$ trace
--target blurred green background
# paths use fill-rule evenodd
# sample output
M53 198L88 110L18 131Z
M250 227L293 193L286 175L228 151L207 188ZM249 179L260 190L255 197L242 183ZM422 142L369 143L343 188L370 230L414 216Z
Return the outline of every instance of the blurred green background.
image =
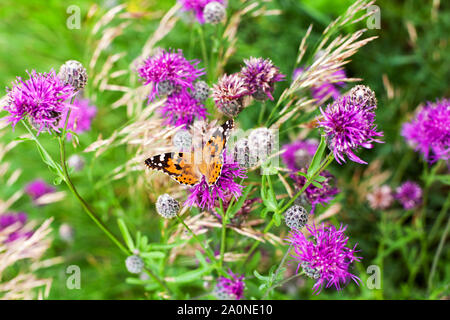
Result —
M390 170L393 187L406 179L419 180L423 165L420 156L410 150L399 133L402 123L408 119L419 104L449 95L450 65L449 47L450 13L448 1L434 1L410 0L406 1L377 1L381 11L381 29L368 31L368 36L375 35L380 37L362 48L345 68L349 77L359 77L376 92L378 100L377 122L386 143L360 155L366 160L381 160L381 170ZM342 191L337 200L344 208L337 220L348 225L352 243L358 243L364 258L356 272L366 281L365 268L372 264L381 264L383 268L383 284L381 290L370 290L352 285L340 292L325 290L317 297L311 294L309 281L294 293L277 293L276 299L315 299L382 299L441 298L449 295L450 263L450 252L446 249L441 257L433 291L427 292L426 273L419 271L412 281L409 276L412 267L402 248L409 246L413 252L417 243L412 226L397 226L388 222L402 212L379 213L372 210L354 194L358 180L364 173L365 167L352 163L341 167L335 165L332 171L338 176L338 186ZM90 34L93 26L100 15L116 4L126 3L130 13L166 12L176 1L97 1L98 11L92 18L87 16L93 1L70 1L81 8L81 28L71 30L66 27L67 5L65 1L2 0L0 4L0 86L5 89L18 76L26 76L25 71L35 69L40 72L58 68L65 60L74 59L88 64L97 37ZM59 255L65 258L64 263L42 271L42 275L54 277L50 299L127 299L148 297L142 287L126 283L125 279L129 276L124 267L124 259L92 223L72 197L68 196L65 201L37 208L25 197L15 204L14 210L27 212L31 217L40 220L54 215L55 241L49 256ZM321 32L331 21L344 12L353 1L310 0L306 1L286 0L275 0L267 6L282 10L282 15L246 19L239 26L237 51L228 64L226 69L235 73L245 57L258 56L271 58L290 80L299 43L310 23L314 24L312 39L317 41ZM125 178L98 190L94 189L95 182L119 164L128 160L123 148L109 150L96 162L90 153L85 155L89 165L83 172L75 174L74 179L81 192L99 211L104 213L103 219L117 232L115 217L124 217L128 225L136 226L151 239L158 239L159 221L146 193L129 195ZM128 119L124 108L111 109L110 104L118 98L118 93L96 94L94 102L99 109L91 131L80 136L80 146L75 150L69 146L69 154L81 151L101 134L106 138ZM125 68L138 56L145 41L158 25L158 20L147 15L136 16L131 25L107 49L107 53L128 52L117 67ZM6 198L35 178L43 178L51 183L51 174L41 162L34 146L27 142L21 144L9 153L6 159L11 162L12 169L21 168L24 172L12 190L0 185L0 197ZM164 47L183 48L190 59L202 57L198 48L188 53L190 27L181 20L158 46ZM441 184L435 184L431 187L428 213L431 220L441 209L449 189ZM65 267L71 264L79 265L82 271L81 290L66 290ZM75 241L69 245L58 238L57 229L64 221L75 228ZM427 264L432 260L440 234L431 241ZM23 132L19 127L1 139L8 141ZM56 145L51 137L45 136L47 145ZM286 82L277 88L277 96L286 86ZM237 0L229 0L231 6L238 6ZM254 115L250 114L248 120L250 124Z

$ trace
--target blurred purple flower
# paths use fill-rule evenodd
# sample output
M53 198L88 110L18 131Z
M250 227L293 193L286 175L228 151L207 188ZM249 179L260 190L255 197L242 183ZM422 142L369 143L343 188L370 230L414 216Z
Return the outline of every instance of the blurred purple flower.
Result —
M410 122L404 124L402 130L402 136L407 140L410 145L414 147L416 151L420 151L428 162L432 163L437 161L440 159L448 161L450 158L450 100L447 99L443 99L434 103L428 103L425 107L418 111L414 119Z
M177 94L170 95L167 99L165 103L159 110L159 111L165 119L165 124L170 124L175 126L184 125L187 127L193 123L195 119L206 119L206 110L205 106L198 101L191 97L189 93L185 91Z
M310 89L312 97L318 101L324 101L327 97L331 97L335 100L338 99L341 95L339 91L338 87L344 87L346 82L340 80L346 79L346 75L344 70L340 69L331 74L330 76L324 79L318 84L313 84ZM293 76L293 80L297 79L303 71L303 68L299 68L294 71Z
M206 5L211 2L217 2L222 4L225 6L228 4L223 0L178 0L182 5L182 9L185 11L192 11L195 15L199 23L201 24L205 23L204 17L203 15L203 11Z
M363 164L368 164L355 155L354 151L361 147L369 149L373 147L372 142L384 143L376 138L384 135L380 132L376 131L377 127L374 123L375 119L374 107L364 107L351 103L349 98L344 96L340 98L333 103L328 105L325 111L320 108L323 117L318 120L318 125L324 129L327 136L330 149L332 149L335 158L338 163L345 162L344 154L352 161Z
M182 50L174 51L176 50L162 50L146 60L138 69L139 76L144 80L145 85L152 83L153 85L149 98L149 101L154 100L156 95L160 96L158 84L162 83L166 84L167 82L178 91L184 91L188 88L193 89L193 84L200 76L205 74L204 69L198 69L196 68L199 63L198 59L189 61L183 56Z
M16 213L6 213L0 215L0 232L13 225L18 224L18 228L13 231L7 235L7 237L4 241L4 243L10 243L18 239L23 238L28 238L32 236L33 232L31 231L24 231L23 228L27 221L27 214L23 212Z
M214 290L214 293L217 298L221 300L238 300L242 299L245 287L244 280L243 282L244 276L242 275L238 276L237 274L233 274L230 270L228 273L231 278L227 278L223 276L220 276Z
M396 190L395 198L400 202L405 210L409 210L415 208L421 203L422 199L422 190L418 184L411 181L407 181L400 186Z
M313 214L318 203L319 204L324 205L328 203L333 200L335 195L339 193L339 189L334 186L335 177L327 171L323 171L319 174L326 179L321 182L322 188L318 188L312 184L309 185L302 194L311 205L312 207L310 213ZM293 174L292 173L291 177L294 181L296 190L298 191L302 189L305 184L307 180L304 176ZM306 168L299 171L306 173L307 169Z
M32 199L34 201L46 194L51 193L55 191L55 188L48 184L44 181L41 179L36 179L30 183L25 187L25 191Z
M266 100L267 98L274 99L272 95L274 88L275 82L283 81L285 79L285 75L281 74L278 67L275 66L270 59L250 57L250 59L244 60L245 65L241 71L242 76L250 93L256 100Z
M302 169L307 167L312 159L317 149L318 145L316 141L312 140L308 140L302 141L303 140L298 140L290 144L285 145L283 148L285 151L281 156L288 169L295 171Z
M244 187L234 181L235 178L246 178L245 170L240 168L238 164L234 162L224 153L224 158L222 171L220 176L214 185L210 186L203 177L202 181L190 189L190 194L184 204L190 206L196 205L203 209L213 209L217 199L227 200L227 196L231 195L238 199L241 195Z
M89 99L75 99L72 105L69 104L67 110L64 114L59 123L59 127L62 128L64 127L69 107L71 110L67 127L68 130L72 130L78 134L90 130L92 120L95 116L97 112L97 108L95 106L91 105ZM68 139L72 138L69 132L67 135Z
M310 235L306 237L301 231L294 229L291 230L286 241L293 246L294 252L292 256L298 264L297 273L301 266L305 273L316 280L313 289L316 294L320 293L324 286L328 288L334 285L337 290L341 290L341 285L347 283L350 279L359 285L360 279L348 271L353 262L359 262L361 257L356 256L356 245L351 249L347 247L348 239L344 233L347 227L340 226L337 230L333 225L327 226L323 224L319 227L307 225L306 227Z
M27 117L33 126L38 130L38 134L45 128L50 134L52 129L58 133L58 124L62 114L67 108L65 101L73 96L74 92L72 86L62 84L60 80L53 70L49 73L37 73L34 69L31 73L27 73L30 79L24 80L19 76L13 84L12 89L7 89L8 93L8 104L3 108L11 114L6 118L14 127L18 122Z
M384 185L375 189L370 193L367 195L367 199L371 208L375 210L384 210L390 207L392 204L394 200L392 189L388 185Z

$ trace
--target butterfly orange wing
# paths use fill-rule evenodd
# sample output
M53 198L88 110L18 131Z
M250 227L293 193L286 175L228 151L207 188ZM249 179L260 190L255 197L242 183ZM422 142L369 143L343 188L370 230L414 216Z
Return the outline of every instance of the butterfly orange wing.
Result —
M194 167L194 158L192 153L175 152L173 153L166 153L154 156L149 158L145 160L145 165L151 169L156 170L162 171L181 184L193 186L200 182L200 178Z

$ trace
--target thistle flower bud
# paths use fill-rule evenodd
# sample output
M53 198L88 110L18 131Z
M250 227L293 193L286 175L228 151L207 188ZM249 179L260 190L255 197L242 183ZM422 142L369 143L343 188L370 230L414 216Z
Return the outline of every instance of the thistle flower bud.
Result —
M316 280L320 278L321 276L320 272L319 270L315 268L311 268L309 263L305 262L303 262L302 261L301 266L306 276L308 276L308 277Z
M306 224L308 220L308 213L304 207L298 205L294 205L288 209L284 214L285 220L286 225L291 229L299 229L303 228Z
M226 10L224 6L221 3L217 2L209 2L205 7L203 11L203 13L204 19L206 23L217 24L224 20L226 15Z
M85 162L84 158L79 155L75 154L69 157L67 162L69 167L73 169L75 172L79 172L80 171L84 168L85 164Z
M158 214L167 219L170 219L176 216L180 209L180 205L179 202L174 199L168 194L164 194L159 196L156 203L156 207Z
M192 144L192 135L186 130L178 130L173 137L172 142L177 151L182 152L187 152L191 150Z
M194 90L192 95L194 99L199 100L197 101L203 102L208 98L210 93L210 89L208 85L205 81L198 81L194 83Z
M85 87L88 78L86 70L81 63L75 60L68 60L61 66L58 74L58 78L65 84L71 85L75 91L79 91Z
M349 96L352 103L366 107L376 107L377 104L377 100L375 94L368 86L362 85L358 85L353 87L350 91Z
M231 118L233 118L237 116L243 109L243 104L241 99L236 99L238 100L233 100L222 104L220 110L222 113Z
M250 134L248 138L248 144L251 146L250 151L250 162L255 164L260 161L264 162L272 153L274 145L274 135L270 129L266 128L260 128L253 130Z
M175 92L176 90L176 88L174 84L169 80L165 80L158 83L157 84L157 91L159 96L168 96Z
M137 255L128 256L125 262L127 270L131 273L136 274L137 274L141 273L144 267L144 263L142 259L142 258Z
M252 93L252 97L256 100L259 101L264 101L269 99L268 95L265 92L262 88L257 88L255 92Z
M238 140L234 146L233 155L233 160L238 163L241 168L249 168L255 165L250 162L250 149L248 143L248 139L243 138L245 139L242 139Z

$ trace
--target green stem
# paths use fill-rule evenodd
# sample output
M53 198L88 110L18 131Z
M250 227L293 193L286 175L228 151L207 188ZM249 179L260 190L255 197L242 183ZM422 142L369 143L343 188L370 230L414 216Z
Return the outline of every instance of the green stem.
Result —
M206 248L199 238L197 236L179 215L176 216L178 220L186 229L192 236L196 242L200 245L202 249L207 255L218 272L222 275L226 276L226 273L219 267L217 265L215 256L210 252L209 248Z
M438 247L434 256L431 271L428 280L428 291L429 293L432 288L432 284L433 280L436 270L439 259L440 256L446 240L450 227L450 218L449 218L445 229L441 237Z
M282 208L277 211L279 212L283 212L287 210L294 202L306 189L312 182L316 177L319 174L329 166L334 159L334 157L333 153L330 153L322 164L320 165L318 170L312 174L310 178L308 178L305 184L299 192ZM251 255L256 249L259 245L261 241L257 240L252 246L249 251L246 257L245 261L247 262ZM271 228L273 225L275 221L274 222L273 216L271 222L267 225L263 232L263 234L267 233Z
M231 201L225 213L223 209L223 203L221 198L220 200L220 204L221 212L223 213L222 218L222 223L221 238L220 257L219 263L219 267L222 268L223 264L225 250L226 242L226 223L227 213L232 204Z
M331 151L330 153L322 164L317 171L312 174L310 178L308 178L305 184L299 192L291 199L290 200L283 208L279 210L279 212L283 212L287 210L294 202L306 189L318 175L330 165L334 159L334 155Z
M276 281L277 278L279 273L287 258L292 248L292 243L291 243L285 253L271 280L272 281ZM273 284L272 286L268 288L262 298L263 299L265 299L268 295L275 287Z
M303 275L304 273L302 270L301 272L289 277L278 283L273 284L273 285L267 290L270 291L278 287L283 285L288 282ZM263 299L266 297L264 296L262 299Z
M434 237L438 234L438 230L440 225L442 221L448 213L448 210L450 206L450 196L448 196L438 216L435 221L433 226L431 229L430 234L429 232L430 241L434 239Z
M255 241L250 249L247 254L244 264L247 262L253 253L259 245L261 241L260 240L256 240L258 241ZM269 223L265 228L263 231L263 235L267 233L271 229L275 222L275 221L272 217L272 219Z
M207 52L205 43L205 39L203 30L202 26L198 25L196 27L200 37L200 43L203 57L206 71L207 70L210 70L207 68L209 68Z

